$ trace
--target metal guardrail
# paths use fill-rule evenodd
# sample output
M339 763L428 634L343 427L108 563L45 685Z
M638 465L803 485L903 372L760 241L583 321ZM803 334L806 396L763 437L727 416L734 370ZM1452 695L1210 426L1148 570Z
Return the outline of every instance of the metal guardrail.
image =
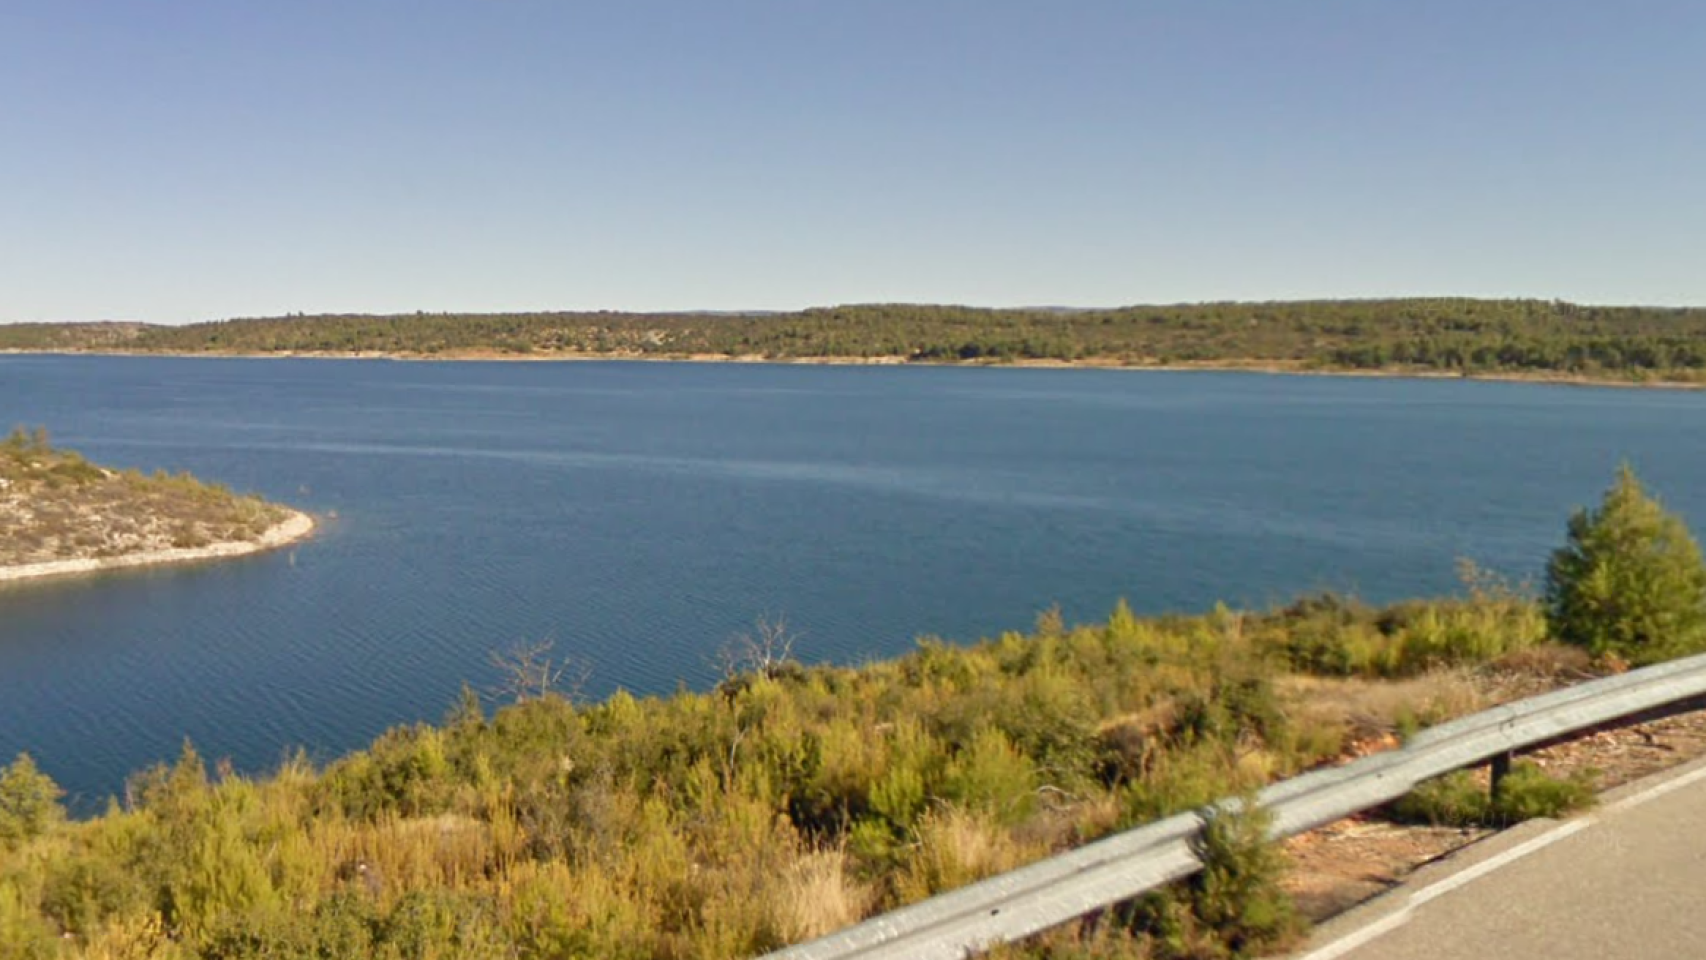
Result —
M1202 867L1190 846L1203 822L1195 812L1173 816L876 917L819 939L768 954L763 960L959 960L990 944L1020 939L1190 875ZM1706 654L1573 686L1464 717L1426 730L1403 747L1283 781L1260 791L1255 801L1271 815L1270 836L1279 840L1394 800L1428 779L1623 720L1706 695Z

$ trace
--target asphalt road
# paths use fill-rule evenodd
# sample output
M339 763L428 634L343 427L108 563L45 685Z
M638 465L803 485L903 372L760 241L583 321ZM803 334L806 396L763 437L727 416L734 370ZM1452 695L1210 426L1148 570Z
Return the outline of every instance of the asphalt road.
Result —
M1587 816L1533 834L1457 872L1393 892L1350 929L1327 929L1300 958L1366 960L1600 960L1604 958L1706 958L1706 766L1692 765L1666 781L1643 787Z

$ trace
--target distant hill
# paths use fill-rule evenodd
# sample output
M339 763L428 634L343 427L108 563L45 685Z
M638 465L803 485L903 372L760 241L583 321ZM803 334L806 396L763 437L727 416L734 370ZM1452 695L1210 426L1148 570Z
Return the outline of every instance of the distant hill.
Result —
M125 321L102 321L81 323L23 323L0 325L0 349L45 351L66 350L95 350L105 348L129 346L151 326L147 324Z
M1375 371L1560 377L1693 383L1706 379L1706 308L1597 307L1555 301L1413 298L1407 299L1184 304L1093 309L1046 307L1007 309L908 304L865 304L778 313L693 313L542 312L485 314L327 315L240 319L172 327L125 323L0 325L0 350L249 354L378 354L411 357L573 356L858 360L954 363L1054 362L1092 365L1261 367L1289 370Z

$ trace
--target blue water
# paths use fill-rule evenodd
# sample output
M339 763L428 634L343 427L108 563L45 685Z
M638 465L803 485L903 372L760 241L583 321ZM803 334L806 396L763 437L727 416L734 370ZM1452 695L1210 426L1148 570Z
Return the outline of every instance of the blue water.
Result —
M0 589L0 759L26 749L86 807L121 789L125 774L176 754L184 739L244 770L265 771L294 745L323 760L364 744L389 725L442 716L463 682L492 687L491 651L542 638L591 667L585 693L664 693L713 681L716 650L762 615L786 617L805 659L856 662L908 650L923 633L964 640L1030 625L1039 609L1058 603L1069 621L1101 618L1122 595L1140 611L1198 611L1218 601L1261 606L1327 587L1379 601L1455 590L1454 559L1465 556L1515 577L1537 576L1572 507L1595 500L1622 458L1698 528L1706 519L1706 394L1462 382L1101 371L593 363L434 364L355 361L0 357L0 412L106 464L189 471L320 513L320 535L291 550L225 563Z

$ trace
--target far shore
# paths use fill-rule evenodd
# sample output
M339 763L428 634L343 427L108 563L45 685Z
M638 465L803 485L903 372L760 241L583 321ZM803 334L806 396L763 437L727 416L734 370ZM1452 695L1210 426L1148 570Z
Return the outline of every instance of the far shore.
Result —
M241 359L388 360L402 362L590 362L714 363L826 366L898 366L1033 369L1086 369L1138 372L1235 372L1279 375L1395 379L1441 379L1593 387L1688 390L1706 389L1706 381L1600 377L1546 370L1461 372L1431 368L1374 368L1318 367L1295 361L1230 360L1176 363L1128 361L1113 357L1094 357L1077 360L1033 359L1009 360L919 360L897 355L772 357L763 355L546 352L516 353L485 349L424 353L373 351L275 351L271 352L213 351L177 352L98 349L61 351L0 349L0 355L106 356Z
M227 541L194 548L178 548L138 552L109 557L59 560L0 567L0 583L44 578L83 575L127 568L173 564L238 557L283 547L307 538L315 528L315 520L306 513L291 510L289 516L251 541Z

